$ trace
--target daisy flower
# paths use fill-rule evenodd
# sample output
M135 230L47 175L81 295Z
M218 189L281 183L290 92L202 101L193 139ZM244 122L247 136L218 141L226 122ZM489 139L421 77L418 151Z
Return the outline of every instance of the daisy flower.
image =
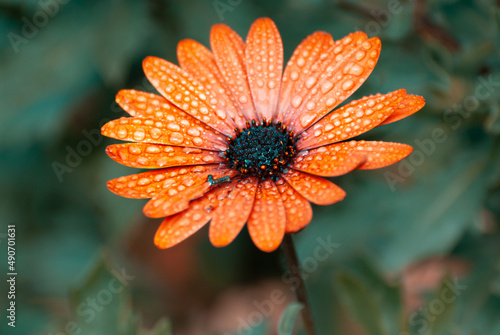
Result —
M356 169L372 169L384 167L401 160L412 152L412 147L404 144L350 139L376 127L397 121L416 112L425 105L421 96L408 95L404 88L390 93L368 96L335 109L363 84L375 66L382 45L378 38L368 38L364 32L355 32L335 42L329 33L316 32L306 38L296 49L284 69L282 40L274 22L268 18L260 18L253 23L245 41L224 23L213 26L210 33L211 51L196 41L188 39L179 42L177 51L180 67L158 57L147 57L143 63L144 72L160 95L131 90L121 90L115 100L130 116L111 121L102 127L102 135L134 143L110 145L106 150L111 159L128 166L154 170L110 180L107 185L112 192L128 198L151 198L142 211L146 216L154 218L166 217L156 233L155 244L161 248L168 248L182 241L210 222L209 239L214 246L221 247L230 244L246 224L252 240L259 249L268 252L275 250L281 243L285 233L294 233L304 228L313 218L310 202L320 205L329 205L342 200L346 192L324 177L340 176Z

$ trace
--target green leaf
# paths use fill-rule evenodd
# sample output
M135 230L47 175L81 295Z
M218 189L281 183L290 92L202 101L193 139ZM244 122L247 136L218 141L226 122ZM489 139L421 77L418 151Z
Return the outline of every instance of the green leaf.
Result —
M297 302L293 302L287 306L280 319L278 327L278 335L291 335L292 333L296 318L300 310L304 307L303 304Z
M105 258L99 258L90 274L81 287L72 291L70 295L70 303L73 314L72 329L80 330L81 334L92 335L108 334L127 335L172 335L170 324L166 319L160 319L152 329L148 330L143 327L140 315L133 311L131 302L130 287L135 277L127 268L117 267L111 267Z
M427 335L436 335L445 334L446 330L448 330L450 325L453 318L454 308L457 302L457 299L449 300L446 297L450 289L449 287L452 282L452 278L448 276L443 279L443 280L439 289L436 294L435 298L431 301L436 305L442 306L442 313L440 309L439 312L441 313L436 313L430 320Z
M367 262L360 260L356 260L347 264L346 268L338 274L335 288L338 296L350 315L365 328L368 334L378 335L387 334L399 334L402 330L402 308L400 286L390 286L380 274L371 267Z
M341 274L338 278L339 293L341 291L341 298L348 309L352 317L361 324L368 334L377 335L384 335L379 313L379 307L380 307L371 295L368 289L364 286L360 280L348 274Z

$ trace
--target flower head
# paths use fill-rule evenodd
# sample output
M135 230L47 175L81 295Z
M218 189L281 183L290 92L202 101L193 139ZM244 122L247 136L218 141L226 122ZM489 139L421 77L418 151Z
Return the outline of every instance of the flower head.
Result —
M311 204L328 205L342 200L346 192L322 177L335 177L357 169L372 169L384 167L401 160L412 152L412 148L404 144L350 139L375 127L394 122L414 113L425 105L421 96L408 95L404 88L390 93L368 96L335 109L363 83L374 68L379 56L381 45L379 38L368 38L364 32L353 33L335 42L326 32L316 32L306 38L297 48L283 71L284 64L281 38L274 22L265 17L253 22L245 42L225 24L214 25L210 34L211 51L197 42L189 39L180 42L177 50L180 67L160 58L148 57L143 62L145 74L161 95L122 89L115 99L132 117L114 120L103 126L102 133L106 136L135 143L110 145L106 151L112 159L124 165L155 170L110 180L107 187L116 194L131 198L151 198L144 208L145 215L155 218L166 217L155 235L155 244L163 249L181 242L210 221L209 237L214 246L225 246L232 242L246 223L252 240L263 251L273 251L279 246L285 233L299 232L312 220Z

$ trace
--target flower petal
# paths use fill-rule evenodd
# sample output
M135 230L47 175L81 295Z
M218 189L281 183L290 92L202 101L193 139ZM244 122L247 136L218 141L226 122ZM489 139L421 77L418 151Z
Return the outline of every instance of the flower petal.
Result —
M233 182L217 187L200 198L191 202L188 209L182 212L166 218L162 223L156 232L154 240L156 246L163 249L171 247L181 242L193 234L200 229L212 218L213 212L221 202L219 199L224 199L229 191L233 186Z
M284 236L286 225L286 219L285 208L279 192L275 184L270 179L259 183L256 194L253 209L250 215L247 226L251 237L256 246L261 250L265 252L271 252L278 248Z
M352 171L361 166L366 160L366 154L352 152L345 150L341 150L343 147L328 146L324 146L316 149L302 151L298 153L291 168L319 176L328 177L333 177L343 175Z
M126 198L143 199L151 198L160 193L167 190L171 187L175 188L185 182L189 184L199 180L207 180L208 175L213 173L221 169L217 163L212 165L203 165L174 167L166 169L154 170L122 177L110 180L107 184L108 189L112 192Z
M204 142L215 142L217 147L225 147L226 143L226 138L222 134L178 108L162 96L150 93L133 90L120 90L116 97L116 102L128 113L134 117L148 118L166 122L167 128L174 137L171 144L179 145L180 137L175 132L177 128L181 128L180 133L183 136L192 137L192 143L194 147L201 146L211 150L214 146ZM158 133L157 129L151 128L151 134L154 140Z
M378 125L394 112L402 98L406 95L406 91L403 89L383 95L379 94L370 96L357 100L345 105L329 114L313 126L302 133L301 138L297 143L298 150L314 148L325 145L349 139L358 135L365 133Z
M327 52L333 45L333 38L326 32L319 31L310 35L299 44L287 64L283 75L276 120L281 121L288 127L296 114L289 112L291 106L292 98L296 97L294 101L294 105L303 98L300 96L296 96L296 87L303 87L308 74L313 72L318 66L319 61L329 56Z
M181 68L190 73L194 77L212 93L217 100L217 108L226 111L229 116L234 120L236 126L240 128L244 128L247 121L233 97L231 92L227 86L223 77L218 68L213 55L208 49L201 44L191 39L186 39L179 42L177 49L178 60Z
M224 177L232 178L236 175L236 171L223 168L215 171L211 171L211 173L201 174L195 176L184 178L181 183L173 184L165 190L157 194L147 203L143 209L143 213L149 217L156 218L169 216L180 212L189 207L190 201L200 197L206 193L211 189L214 188L214 184L210 181L208 176L211 175L214 180Z
M255 109L246 73L245 58L245 44L238 34L225 24L217 24L212 27L210 34L210 40L211 48L215 58L218 67L220 71L242 111L248 120L259 120Z
M101 128L101 133L105 136L125 141L179 146L221 151L227 149L227 143L222 135L217 135L213 132L207 126L200 123L190 123L187 119L177 120L173 119L169 122L159 121L155 119L140 117L131 117L133 118L122 117L122 118L110 121Z
M413 152L413 148L410 146L405 144L379 141L351 141L347 142L337 143L327 147L329 147L333 150L344 151L342 152L358 153L366 156L367 158L365 163L361 165L358 169L375 169L385 167L395 163L405 158Z
M143 62L143 68L146 75L149 80L158 91L172 103L187 113L213 128L229 136L233 135L235 126L233 121L226 112L218 107L218 100L203 86L199 83L188 73L177 66L167 61L160 58L149 56Z
M132 167L153 169L160 168L165 168L175 166L200 165L226 162L225 159L220 152L192 148L160 145L141 143L126 143L122 144L111 145L106 148L106 152L112 159L121 164Z
M107 186L110 191L118 195L129 198L151 198L158 194L167 190L171 187L175 188L184 183L190 184L194 181L203 180L207 180L208 175L220 170L219 164L210 165L182 167L176 167L145 172L138 174L125 176L108 181Z
M380 126L392 123L400 120L415 113L425 106L425 99L421 96L410 95L406 95L400 102L396 110L385 120L378 126Z
M258 183L258 178L250 177L238 182L230 192L227 197L214 212L210 226L209 233L210 240L213 245L217 247L221 247L226 246L234 240L245 224L253 207L255 195Z
M261 120L265 118L270 121L274 119L278 101L281 83L281 77L283 69L283 47L281 37L277 28L273 21L268 18L260 18L255 21L250 28L247 38L245 53L246 67L249 83L256 110Z
M281 195L281 197L285 207L286 217L286 226L285 233L292 233L297 232L309 224L312 218L313 212L310 203L290 186L287 182L282 179L280 179L275 183Z
M309 201L319 205L329 205L343 200L346 194L341 188L326 179L307 174L299 171L290 169L287 173L282 176L296 191Z
M308 76L303 87L295 94L303 99L297 108L292 104L291 113L297 115L291 123L291 129L298 133L308 128L345 100L361 86L375 67L380 52L381 44L378 38L367 39L365 33L357 32L349 35L341 40L337 41L331 49L331 56L320 63L318 69Z

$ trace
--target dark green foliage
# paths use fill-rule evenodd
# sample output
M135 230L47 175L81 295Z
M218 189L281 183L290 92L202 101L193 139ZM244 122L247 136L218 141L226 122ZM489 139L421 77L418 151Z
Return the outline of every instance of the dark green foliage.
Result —
M191 254L181 247L161 252L152 247L154 230L161 220L147 221L140 210L145 201L120 198L105 189L107 180L139 171L116 164L105 155L105 145L117 142L102 138L99 130L104 122L126 114L113 102L117 90L127 88L154 91L141 70L142 59L151 54L175 62L177 41L190 37L208 46L210 26L223 21L244 36L254 18L270 15L281 31L287 60L298 43L315 30L328 31L336 40L357 29L382 38L382 55L372 75L352 98L404 88L427 99L423 110L407 119L372 131L360 137L364 139L400 142L415 146L413 155L396 165L376 171L359 171L332 180L348 192L345 201L329 207L315 207L313 223L297 236L299 256L304 263L313 312L319 335L343 334L347 331L341 325L347 314L369 334L500 334L500 229L500 37L498 0L379 1L329 0L225 0L149 1L115 0L65 1L9 0L0 2L0 102L0 209L1 217L0 248L5 249L4 228L9 223L17 226L18 306L18 325L14 330L1 321L0 334L55 334L76 318L78 305L113 279L109 269L131 268L136 279L111 301L97 323L83 323L88 334L146 334L138 315L154 334L170 334L169 325L162 321L153 327L163 316L185 324L190 305L173 299L166 279L182 273L179 263L163 263L169 255L179 255L185 267L193 269L189 293L209 308L223 289L282 275L277 265L280 253L262 255L250 242L246 231L230 246L219 251L208 245L207 229L185 243ZM470 265L458 282L468 287L441 313L432 318L402 312L401 272L409 265L432 256L452 257ZM325 261L314 259L315 252L328 240L339 245ZM424 308L446 289L445 285L424 295ZM172 313L176 305L184 306L185 315ZM257 327L256 335L268 331L265 322ZM98 261L107 249L108 265ZM1 258L0 269L6 274L6 262ZM6 292L6 281L1 282L0 291ZM154 269L168 271L163 278ZM194 252L197 262L187 262ZM2 292L1 309L6 308Z

